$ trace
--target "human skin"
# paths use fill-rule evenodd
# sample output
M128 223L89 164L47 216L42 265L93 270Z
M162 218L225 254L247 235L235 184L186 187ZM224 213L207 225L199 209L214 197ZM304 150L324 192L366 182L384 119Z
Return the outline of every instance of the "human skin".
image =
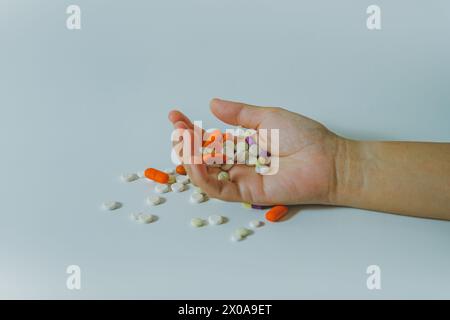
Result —
M450 143L399 142L381 141L357 141L338 136L316 121L281 108L252 106L245 104L217 99L213 99L210 104L212 113L220 120L231 125L240 125L247 128L260 129L280 129L279 170L275 175L258 175L253 168L243 165L235 165L229 172L231 181L217 181L218 168L208 167L204 164L183 164L192 181L210 196L224 200L266 205L283 204L314 204L346 206L420 217L450 220ZM187 130L193 135L194 126L188 117L179 111L174 110L169 113L169 119L176 129Z

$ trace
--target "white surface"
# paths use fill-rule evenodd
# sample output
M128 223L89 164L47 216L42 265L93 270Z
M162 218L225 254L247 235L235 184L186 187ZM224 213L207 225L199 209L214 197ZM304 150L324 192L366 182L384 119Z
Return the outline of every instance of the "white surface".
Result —
M346 1L133 1L77 0L82 10L82 31L68 31L65 27L65 9L72 1L1 0L0 5L0 171L1 218L0 227L0 298L347 298L450 298L450 223L383 214L354 209L308 206L293 208L291 218L284 223L268 224L238 244L228 240L234 230L254 219L262 219L264 211L245 209L239 204L210 200L199 205L189 205L190 192L167 194L167 203L149 210L159 218L149 226L131 222L128 214L145 210L145 197L153 192L153 184L142 179L128 185L117 178L124 172L137 172L149 167L170 168L170 126L166 119L168 110L177 106L207 127L221 127L208 112L208 100L215 96L265 105L283 106L321 121L338 133L354 138L450 141L450 71L450 5L448 1L377 1L383 11L383 31L372 33L365 28L365 10L371 2ZM219 228L191 228L189 224L192 217L224 214L230 220ZM73 292L66 288L66 267L76 263L82 270L82 290ZM366 287L366 268L374 263L382 269L382 291L369 291ZM98 209L104 199L116 199L125 205L113 214ZM236 284L246 284L236 292ZM214 277L215 281L197 281Z

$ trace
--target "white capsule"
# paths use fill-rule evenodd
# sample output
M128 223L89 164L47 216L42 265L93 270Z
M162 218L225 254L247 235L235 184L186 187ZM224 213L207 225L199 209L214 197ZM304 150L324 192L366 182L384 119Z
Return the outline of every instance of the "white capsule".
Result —
M217 179L220 181L228 181L229 179L229 175L226 171L222 171L218 173Z
M192 193L190 197L190 201L193 203L200 203L204 201L204 195L201 193L195 192L193 193Z
M259 220L253 220L249 222L249 224L250 228L251 228L255 229L260 227L263 226L263 222Z
M234 165L235 164L225 164L221 166L221 170L225 171L229 171Z
M131 182L135 181L139 179L139 175L135 173L129 173L125 174L122 174L121 177L122 181L127 182Z
M110 211L118 209L122 207L122 204L120 202L114 201L107 201L102 204L103 209L106 210L110 210Z
M208 217L208 220L209 224L214 225L218 225L223 224L224 220L224 218L222 216L218 215L212 215Z
M189 177L184 175L180 175L176 176L176 181L177 183L188 184L190 181Z
M156 219L156 217L151 214L147 214L143 213L139 215L138 220L141 223L146 224L154 222Z
M201 227L205 225L205 221L203 219L199 218L195 218L191 219L191 224L192 226L197 228Z
M178 183L175 183L171 185L171 189L176 192L183 192L185 189L185 185L181 183L177 182Z
M152 195L147 197L147 204L155 206L160 204L165 200L161 197L156 195Z
M165 184L157 184L154 189L156 193L166 193L170 191L170 189L169 185Z

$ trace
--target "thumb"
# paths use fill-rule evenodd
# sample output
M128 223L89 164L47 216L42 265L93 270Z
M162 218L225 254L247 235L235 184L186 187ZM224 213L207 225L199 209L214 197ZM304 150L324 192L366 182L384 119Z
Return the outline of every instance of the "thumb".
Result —
M267 108L249 105L242 103L223 100L215 98L210 103L212 113L220 120L228 124L235 125L240 125L247 128L257 129L260 123L262 122L264 114L267 110Z

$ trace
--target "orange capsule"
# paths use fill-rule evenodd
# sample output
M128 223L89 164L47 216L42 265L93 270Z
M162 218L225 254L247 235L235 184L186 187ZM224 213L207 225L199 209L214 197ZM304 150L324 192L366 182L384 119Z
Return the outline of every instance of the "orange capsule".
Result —
M288 211L288 207L282 205L278 205L273 207L268 211L266 212L265 217L268 221L274 222L278 221L284 217L287 213Z
M176 168L176 172L181 175L185 175L187 174L185 169L183 165L178 165Z
M156 182L164 184L168 183L169 179L169 175L166 173L153 168L149 168L145 170L144 175L147 178Z

